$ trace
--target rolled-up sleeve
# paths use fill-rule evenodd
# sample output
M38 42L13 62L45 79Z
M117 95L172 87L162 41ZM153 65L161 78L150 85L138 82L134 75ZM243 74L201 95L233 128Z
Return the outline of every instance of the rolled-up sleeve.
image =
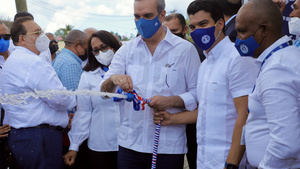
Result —
M197 108L197 84L198 72L200 64L199 54L198 53L195 47L191 44L190 43L190 48L186 57L185 70L185 75L186 79L185 79L187 87L187 92L184 93L179 95L184 102L185 106L185 109L191 111Z
M299 85L300 83L299 78L299 74L296 74L296 72L288 68L281 66L273 66L273 68L267 70L262 74L264 78L259 84L261 89L262 103L265 109L267 119L268 127L270 131L270 139L262 161L261 161L258 168L267 169L278 169L299 168L300 166L294 166L293 163L297 160L299 160L300 155L300 148L299 144L300 138L300 124L299 103L298 99L299 95Z
M247 58L239 56L238 55L229 65L229 71L227 75L229 84L229 89L233 98L235 98L248 95L250 94L254 86L255 82L258 72L258 67L255 63L255 60L251 58Z

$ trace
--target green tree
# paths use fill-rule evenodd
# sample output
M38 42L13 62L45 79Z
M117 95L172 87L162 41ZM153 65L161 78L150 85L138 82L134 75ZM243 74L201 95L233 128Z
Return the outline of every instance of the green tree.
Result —
M66 27L65 28L61 28L56 31L55 34L55 35L58 39L59 40L65 40L65 39L68 34L74 27L75 26L70 25L66 25Z
M191 42L193 42L193 41L190 34L191 33L189 27L186 35L186 39ZM186 19L186 25L189 26L189 21L190 20Z

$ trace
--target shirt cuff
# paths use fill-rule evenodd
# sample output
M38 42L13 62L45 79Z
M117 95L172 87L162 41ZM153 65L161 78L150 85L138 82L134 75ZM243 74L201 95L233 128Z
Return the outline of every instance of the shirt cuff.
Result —
M252 89L248 88L250 89L241 90L237 91L232 91L231 93L233 98L237 98L242 96L246 96L250 94L251 94Z
M196 100L193 96L192 94L187 92L188 93L184 93L178 96L184 101L185 107L186 110L191 111L195 110L197 108L197 104Z
M77 144L71 143L69 149L69 150L73 150L78 152L79 148L79 144Z

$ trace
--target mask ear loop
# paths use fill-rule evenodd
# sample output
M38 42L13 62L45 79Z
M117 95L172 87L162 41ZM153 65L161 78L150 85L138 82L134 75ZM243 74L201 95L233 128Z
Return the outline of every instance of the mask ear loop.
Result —
M221 34L222 30L221 31L220 30L218 34L215 38L216 42L217 41ZM215 28L217 24L216 22L215 26ZM217 23L219 21L218 19ZM224 24L224 26L225 26L225 25Z

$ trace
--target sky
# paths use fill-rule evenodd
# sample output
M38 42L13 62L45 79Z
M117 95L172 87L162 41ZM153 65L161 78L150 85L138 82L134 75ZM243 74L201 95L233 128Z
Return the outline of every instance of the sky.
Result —
M64 28L68 24L74 26L75 29L83 30L89 27L94 27L99 30L104 30L116 32L122 35L131 36L137 33L135 26L133 14L133 4L134 0L27 0L27 4L28 12L32 13L36 21L45 32L51 32L53 33L60 28ZM15 0L0 0L0 18L10 18L12 21L16 11ZM166 0L166 9L167 13L174 10L183 14L186 16L186 12L187 6L194 0Z

